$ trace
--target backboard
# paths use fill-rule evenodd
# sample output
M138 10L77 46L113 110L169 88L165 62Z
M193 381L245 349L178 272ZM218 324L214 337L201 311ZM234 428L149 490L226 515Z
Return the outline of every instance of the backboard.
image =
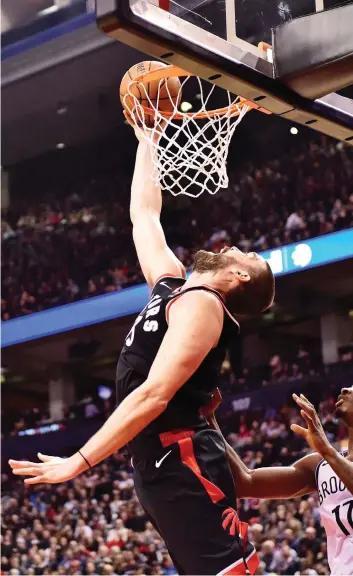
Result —
M315 12L322 5L322 1L316 0L183 0L176 2L169 0L169 4L165 3L169 13L193 24L199 28L227 40L235 45L243 45L245 50L251 50L252 46L257 48L260 42L265 42L271 44L271 28L292 19ZM161 3L155 0L147 0L152 4L161 6Z
M345 2L341 0L97 0L97 24L101 31L154 57L178 66L233 93L238 94L254 102L261 102L261 106L273 113L353 144L353 102L335 93L318 99L304 97L276 77L271 50L260 43L272 44L273 40L273 28L317 12L344 4L352 4L352 0ZM338 77L333 89L340 89L348 84L341 85Z
M184 20L192 23L201 29L206 30L231 42L239 45L243 40L245 49L251 50L251 45L257 48L260 42L271 43L272 38L271 31L274 27L294 19L350 2L352 0L181 0L177 2L166 0L165 5L166 10ZM152 4L162 6L164 4L156 0L147 0Z

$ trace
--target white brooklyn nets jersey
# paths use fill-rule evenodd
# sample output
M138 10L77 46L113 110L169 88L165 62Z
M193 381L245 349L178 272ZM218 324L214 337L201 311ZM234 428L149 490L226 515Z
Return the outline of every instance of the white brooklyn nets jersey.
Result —
M337 475L326 461L322 460L318 465L316 471L316 480L319 497L321 519L327 535L327 541L328 559L332 575L336 576L341 575L353 575L353 496L344 485ZM347 452L341 454L346 457Z

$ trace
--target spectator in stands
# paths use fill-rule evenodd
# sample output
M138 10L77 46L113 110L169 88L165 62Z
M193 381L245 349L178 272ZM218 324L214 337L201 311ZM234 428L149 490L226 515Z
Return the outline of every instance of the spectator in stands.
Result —
M76 183L76 188L65 194L47 192L33 202L25 194L21 202L13 203L7 213L2 215L2 319L5 320L66 303L122 289L144 281L130 241L128 210L128 194L130 183L122 168L116 174L116 155L112 155L110 170L96 178ZM199 203L166 204L164 211L165 225L169 241L187 268L192 265L194 251L203 247L215 250L223 247L225 243L237 245L244 251L263 250L353 226L353 195L352 191L353 157L351 148L323 140L319 143L305 141L290 156L266 161L260 167L248 161L246 168L230 173L230 189L219 194L217 203L206 197ZM118 200L115 191L119 188Z
M73 574L175 574L176 570L162 541L140 507L133 489L132 469L128 458L121 454L116 454L108 460L66 485L38 486L34 492L13 476L9 479L3 474L3 500L2 571L5 575L14 570L19 574L57 574L62 575ZM318 521L318 509L317 494L308 497L279 502L250 499L241 501L240 516L251 524L251 537L255 541L261 561L257 574L328 574L327 558L322 529ZM307 446L295 439L289 429L289 423L295 421L293 408L277 411L272 408L255 417L250 410L241 416L241 430L228 424L226 419L234 416L224 413L222 427L231 430L228 441L235 442L244 461L254 467L279 463L285 464L305 454ZM323 390L325 400L320 403L320 417L327 412L327 402L332 393L329 389ZM87 394L80 406L89 406L93 399ZM239 446L239 434L247 444ZM333 440L338 436L335 430Z
M287 230L294 230L294 231L298 230L302 230L306 227L305 222L303 216L304 216L303 211L296 210L290 214L287 219L285 226Z

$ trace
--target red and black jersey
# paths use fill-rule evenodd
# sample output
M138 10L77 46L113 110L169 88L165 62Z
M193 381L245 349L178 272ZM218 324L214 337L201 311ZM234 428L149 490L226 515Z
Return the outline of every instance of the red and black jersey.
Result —
M225 305L221 295L216 291L206 286L199 286L183 290L185 279L166 275L159 279L153 288L149 302L137 317L125 340L118 364L116 377L117 397L119 403L146 380L168 327L168 312L172 303L186 292L200 290L211 292L221 301L224 309L224 320L223 329L217 347L211 350L197 370L175 395L169 403L166 410L140 433L130 444L130 448L133 454L140 451L146 451L147 444L151 443L151 448L160 433L187 428L197 429L205 425L205 420L199 413L201 407L206 405L217 385L218 374L227 348L232 340L237 338L239 333L239 325Z

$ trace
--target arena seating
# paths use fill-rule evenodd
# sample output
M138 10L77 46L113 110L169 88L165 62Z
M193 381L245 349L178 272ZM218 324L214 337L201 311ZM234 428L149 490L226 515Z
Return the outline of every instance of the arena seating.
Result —
M126 574L172 574L176 572L163 542L138 504L134 490L130 460L124 452L116 455L66 485L41 485L30 489L3 469L2 482L3 487L2 574L16 575L23 574L34 575L57 574L61 575ZM278 575L303 574L311 575L328 573L326 543L319 519L317 498L315 494L308 497L284 501L271 501L261 502L255 499L243 500L240 505L240 517L251 525L250 533L260 555L261 563L257 573ZM272 409L256 413L223 414L220 419L222 428L227 431L228 440L237 450L249 468L272 465L287 465L308 452L308 446L290 431L289 424L300 420L298 410L291 405L286 405L278 412ZM344 430L331 416L337 390L330 387L322 391L319 413L330 442L339 442L344 436Z
M120 168L117 174L114 162L106 174L84 180L69 190L45 190L40 197L32 197L24 187L22 198L16 197L7 212L2 214L2 320L6 320L70 302L125 288L144 281L136 257L132 243L128 206L130 181ZM228 191L220 192L217 198L204 197L196 203L186 199L169 203L167 197L163 215L164 225L169 243L187 268L191 267L195 251L204 247L216 251L226 244L233 244L245 251L259 251L353 226L353 159L352 148L326 140L308 142L302 141L293 154L255 164L249 161L241 170L231 171L231 157L228 162L230 169L230 185Z
M33 196L25 189L13 197L9 211L2 214L2 319L6 320L81 299L125 288L144 281L136 257L132 242L128 208L130 179L112 162L111 169L94 176L85 174L81 182L62 189L37 190ZM2 483L2 550L1 573L7 575L65 575L176 574L175 569L164 544L139 505L133 487L130 459L123 451L66 485L44 486L29 489L3 466ZM292 155L256 163L249 162L240 170L230 170L230 188L216 199L207 197L197 202L166 197L163 221L169 243L188 270L191 266L194 252L201 247L218 250L225 244L235 244L245 251L259 251L353 226L353 157L351 149L329 141L300 142ZM337 365L324 366L312 351L300 345L296 358L284 358L274 353L268 366L244 367L235 374L226 358L219 381L224 394L224 408L219 410L219 420L227 438L250 468L272 465L287 465L307 453L308 447L290 431L289 424L301 419L292 404L285 402L280 410L262 403L262 410L233 411L227 400L240 393L268 395L270 388L305 385L319 408L319 413L329 440L339 446L345 431L331 416L335 397L340 387L352 382L352 353L346 354ZM250 523L250 537L256 544L261 560L257 574L305 574L314 576L328 573L325 537L319 521L317 496L265 503L251 498L240 503L240 517ZM82 430L95 420L104 422L114 407L114 398L104 401L88 394L73 406L68 406L62 423L66 430L57 434L68 439L73 424ZM5 443L26 441L21 436L25 430L52 423L48 413L40 409L24 413L7 411L3 416L2 432ZM57 453L64 455L65 446L57 442ZM42 435L50 441L50 433Z
M268 365L249 368L245 367L240 370L238 376L234 373L228 360L224 361L219 381L224 399L240 394L262 389L265 394L269 386L277 384L290 384L305 385L308 390L315 390L317 382L340 386L343 381L353 381L353 352L349 351L344 354L341 361L326 367L317 359L308 353L303 346L299 346L298 353L295 358L284 360L277 354L273 355ZM26 430L48 425L54 422L49 415L49 411L35 409L26 411L15 411L7 409L2 412L2 437L23 435ZM108 417L114 408L114 391L111 398L102 400L98 395L86 394L73 405L65 407L65 415L61 423L74 422L83 422L88 419Z

